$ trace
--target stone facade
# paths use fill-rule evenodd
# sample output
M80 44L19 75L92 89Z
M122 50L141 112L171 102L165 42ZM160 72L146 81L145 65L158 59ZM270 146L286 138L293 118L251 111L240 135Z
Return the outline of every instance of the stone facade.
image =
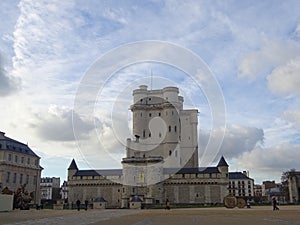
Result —
M293 203L300 202L300 171L290 171L288 175L288 183L290 198L289 198L291 203Z
M93 201L98 198L105 198L107 207L124 208L131 208L136 205L155 204L164 204L167 198L173 204L221 204L228 193L227 187L229 182L228 165L223 156L216 167L199 168L198 161L198 109L183 109L184 98L178 95L180 91L175 87L168 87L158 90L148 90L146 85L142 85L137 89L133 91L133 103L130 108L132 112L133 122L133 134L135 140L127 139L126 157L122 159L122 169L114 170L79 170L74 159L68 169L68 201L74 203L78 199L82 201Z
M33 193L34 197L33 201L36 205L40 203L40 186L41 172L43 168L39 165L40 157L35 154L27 145L5 136L6 133L0 132L0 190L6 187L11 191L15 191L23 185L26 184L26 189L29 193Z
M229 175L229 184L228 188L229 194L234 195L232 196L239 197L250 198L250 199L254 197L254 180L251 178L249 176L246 171L242 171L244 172L230 172Z
M58 177L45 177L41 178L40 189L41 187L41 200L43 201L56 200L60 198L60 178Z
M167 198L173 204L198 204L209 205L222 204L224 198L228 193L228 166L219 164L215 167L199 168L182 168L177 171L177 169L167 168L163 170L163 175L167 179L156 184L135 186L123 185L122 182L124 175L122 170L79 170L76 165L75 161L73 160L68 170L68 201L74 203L79 199L82 203L86 200L93 202L96 198L101 197L105 199L108 208L130 208L130 204L132 199L137 196L141 199L143 204L163 204ZM223 156L220 162L225 161Z

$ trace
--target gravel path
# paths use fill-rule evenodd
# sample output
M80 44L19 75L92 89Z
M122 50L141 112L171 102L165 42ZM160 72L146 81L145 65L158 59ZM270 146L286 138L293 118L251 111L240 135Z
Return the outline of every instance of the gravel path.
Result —
M32 219L28 218L24 218L24 221L15 222L11 223L0 223L0 224L13 225L58 225L56 224L63 225L70 225L68 224L77 225L84 225L91 224L97 222L103 221L122 216L134 214L141 212L141 210L90 210L86 211L82 210L78 212L73 211L73 213L64 214L59 216L51 215L51 211L50 213L44 215L47 217ZM35 211L29 210L31 211L27 211L29 217L31 213L34 218L33 214L40 213L38 212L44 213L43 210L39 211ZM5 215L1 212L0 217L1 222L1 215ZM10 213L19 213L17 212L7 212Z

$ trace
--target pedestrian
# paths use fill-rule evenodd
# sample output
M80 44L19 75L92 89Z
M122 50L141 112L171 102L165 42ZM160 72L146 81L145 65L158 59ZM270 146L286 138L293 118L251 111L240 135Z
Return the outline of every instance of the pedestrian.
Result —
M79 199L76 201L77 209L79 212L80 210L80 205L81 203Z
M88 206L88 200L85 200L85 209L87 212Z
M277 207L277 202L275 197L273 197L272 202L273 206L273 210L279 210L278 205Z
M247 208L251 208L249 199L248 199L246 204L247 206Z
M170 210L170 202L167 198L166 200L166 208L164 209Z

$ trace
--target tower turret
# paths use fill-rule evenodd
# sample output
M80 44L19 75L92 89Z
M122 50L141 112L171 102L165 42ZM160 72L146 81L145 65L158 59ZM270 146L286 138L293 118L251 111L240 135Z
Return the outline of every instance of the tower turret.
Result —
M78 168L74 159L73 159L68 169L68 181L72 179L72 178L78 170Z
M228 178L228 167L229 167L224 157L222 156L217 166L218 170L220 171L222 179L223 178Z

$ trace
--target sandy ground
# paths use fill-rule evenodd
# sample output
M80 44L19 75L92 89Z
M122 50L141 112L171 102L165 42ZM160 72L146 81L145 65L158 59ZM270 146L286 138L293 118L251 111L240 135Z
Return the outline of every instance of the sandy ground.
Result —
M86 211L82 210L78 212L74 210L64 210L60 211L54 210L38 210L3 212L0 213L0 224L29 225L36 225L41 224L45 225L56 224L65 225L69 224L76 225L82 224L107 225L165 225L169 224L176 225L185 225L196 224L215 225L219 224L224 225L272 225L276 224L291 225L300 225L300 206L281 206L279 211L272 211L272 206L263 206L259 207L253 207L250 209L246 209L206 208L187 209L155 210L90 210Z

